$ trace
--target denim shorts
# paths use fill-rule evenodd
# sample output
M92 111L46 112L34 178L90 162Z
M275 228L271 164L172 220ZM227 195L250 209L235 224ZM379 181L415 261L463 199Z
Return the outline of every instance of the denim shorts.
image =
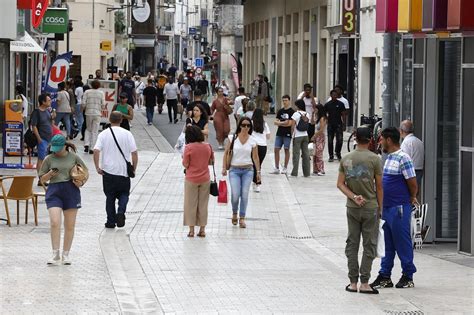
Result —
M290 147L291 142L291 138L289 137L277 136L276 135L275 140L274 148L280 149L284 146L285 149L289 149Z
M48 189L46 191L46 204L48 209L51 208L56 207L60 208L64 210L69 209L77 209L81 208L81 200L80 189L73 184L72 180L67 182L53 183L48 185Z
M40 143L39 142L37 146L38 158L40 160L44 160L48 154L48 147L49 143L48 141L43 139Z

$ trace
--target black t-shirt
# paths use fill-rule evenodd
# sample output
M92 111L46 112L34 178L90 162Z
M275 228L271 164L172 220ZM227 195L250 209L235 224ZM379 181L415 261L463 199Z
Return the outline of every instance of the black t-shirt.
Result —
M277 114L276 118L280 120L281 122L290 120L293 115L295 112L292 108L284 109L286 108L281 108L277 113ZM291 126L287 127L285 127L279 126L276 134L277 136L286 137L291 137Z
M331 100L324 105L324 107L327 113L328 119L328 125L337 126L341 126L343 122L342 119L342 115L345 110L346 110L344 104L341 102L337 100Z
M143 93L145 101L145 106L148 107L153 107L156 105L157 101L157 90L155 87L151 86L147 86L143 91Z
M198 80L196 84L197 89L199 89L203 94L207 94L208 92L208 86L209 82L206 80Z
M135 82L132 80L125 78L120 82L121 92L127 93L128 99L129 101L132 100L133 95L133 91L135 87Z
M197 123L191 118L187 118L186 122L186 126L188 124L191 124L197 126L198 126L202 131L208 122L205 119L201 117L201 118Z
M193 101L195 102L188 103L187 107L186 105L186 110L187 112L192 111L195 106L197 105L201 105L204 109L208 115L209 116L211 116L211 111L210 107L208 103L203 101Z

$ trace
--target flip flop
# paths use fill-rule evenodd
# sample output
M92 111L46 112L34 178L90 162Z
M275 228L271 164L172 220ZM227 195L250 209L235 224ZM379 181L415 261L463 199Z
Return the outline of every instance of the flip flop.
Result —
M350 284L346 286L345 289L347 292L356 293L359 291L350 288Z
M376 289L371 288L373 289L369 291L367 290L359 290L359 293L366 294L379 294L379 291Z

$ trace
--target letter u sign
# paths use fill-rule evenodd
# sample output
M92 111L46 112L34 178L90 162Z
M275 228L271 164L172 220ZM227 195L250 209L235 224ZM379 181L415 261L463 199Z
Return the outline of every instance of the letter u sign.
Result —
M343 0L343 33L348 35L357 33L356 32L356 0Z

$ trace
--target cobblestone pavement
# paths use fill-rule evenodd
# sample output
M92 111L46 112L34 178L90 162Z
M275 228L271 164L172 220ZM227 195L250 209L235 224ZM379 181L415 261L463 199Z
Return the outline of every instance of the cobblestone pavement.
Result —
M183 225L183 173L180 159L154 126L146 126L143 116L136 114L132 129L140 148L140 166L129 205L126 228L104 231L103 226L105 215L100 177L94 174L83 191L84 208L80 211L72 254L73 266L45 267L50 250L48 221L44 203L40 204L40 225L0 226L0 261L2 266L0 304L0 314L37 313L143 313L214 314L328 313L393 314L474 313L474 269L470 267L472 259L465 258L462 265L438 258L442 256L459 257L456 253L444 250L441 256L434 245L416 253L415 262L419 271L415 276L416 288L406 290L386 289L378 296L345 293L344 287L348 282L344 250L346 230L344 200L335 186L337 163L327 163L327 177L295 178L268 174L273 160L271 144L264 165L262 193L251 193L246 230L232 226L230 222L231 210L229 205L220 205L211 197L207 238L186 238L187 230ZM379 259L374 261L373 276L378 271ZM397 279L400 266L396 263L393 281ZM221 151L218 155L218 171L222 156ZM84 157L91 166L90 156Z

